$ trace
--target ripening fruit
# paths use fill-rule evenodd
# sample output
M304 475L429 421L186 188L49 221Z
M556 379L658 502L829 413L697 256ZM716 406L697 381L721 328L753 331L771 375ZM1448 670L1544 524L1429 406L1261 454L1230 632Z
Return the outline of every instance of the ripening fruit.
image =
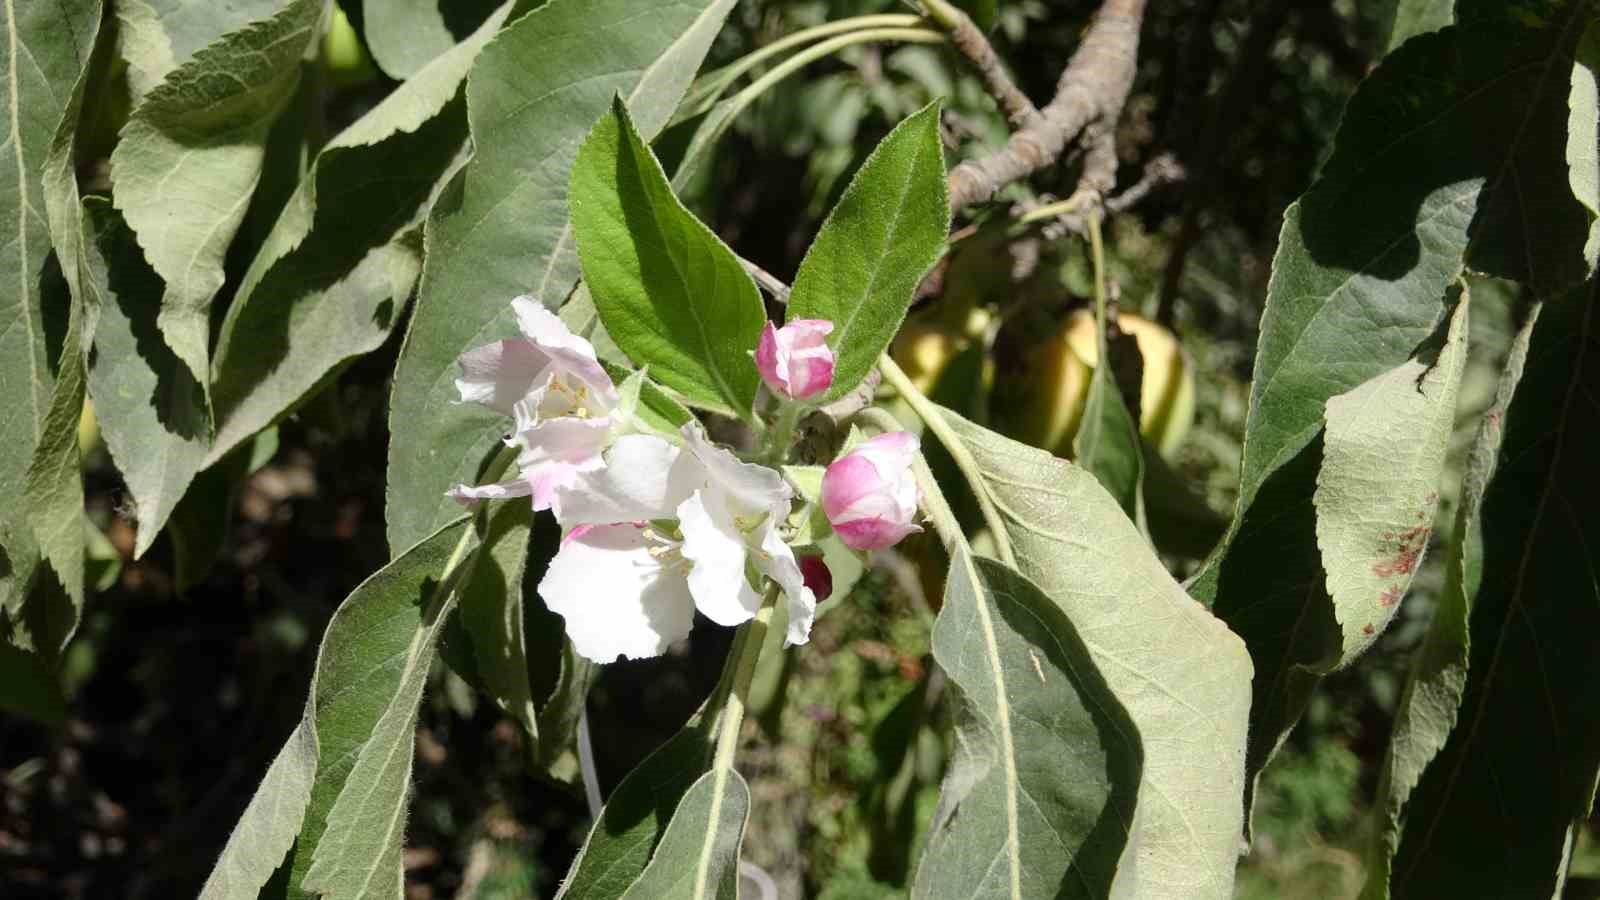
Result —
M331 81L337 86L346 87L366 83L375 79L377 72L358 34L342 9L335 6L328 29L322 39L321 56Z
M1082 417L1091 373L1098 360L1095 318L1086 308L1068 317L1058 334L1034 347L1027 366L1025 412L1016 418L1016 438L1068 457ZM1193 424L1195 409L1195 384L1193 372L1177 338L1163 326L1125 312L1117 320L1122 331L1135 337L1144 363L1140 395L1140 429L1143 436L1164 458L1173 459Z
M907 320L891 346L891 356L923 395L931 394L950 361L982 337L992 321L992 314L986 308L976 307L966 311L966 321L958 329L940 319L924 317Z

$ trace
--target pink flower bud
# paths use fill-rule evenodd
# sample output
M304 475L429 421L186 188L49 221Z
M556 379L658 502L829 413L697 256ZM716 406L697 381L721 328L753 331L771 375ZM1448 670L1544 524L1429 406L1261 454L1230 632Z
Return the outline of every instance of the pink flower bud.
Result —
M836 358L824 339L833 329L833 322L826 320L804 319L790 322L779 329L767 322L755 353L755 361L761 377L773 392L789 400L804 400L824 392L832 385Z
M907 432L889 432L866 441L828 466L823 476L821 494L822 506L833 528L847 546L859 550L882 549L893 545L907 535L922 530L912 522L917 512L918 490L910 468L920 446L915 435Z
M798 564L803 580L804 586L812 591L816 601L821 602L829 597L833 590L833 581L831 572L821 556L808 555L799 558Z

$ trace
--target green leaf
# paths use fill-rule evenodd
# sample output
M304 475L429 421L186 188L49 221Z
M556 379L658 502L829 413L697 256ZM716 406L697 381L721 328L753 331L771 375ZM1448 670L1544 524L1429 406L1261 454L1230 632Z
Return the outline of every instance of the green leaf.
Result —
M1394 718L1390 744L1382 766L1375 810L1374 840L1367 856L1368 878L1362 900L1383 900L1389 896L1390 867L1399 842L1405 808L1423 772L1445 744L1455 724L1466 683L1469 645L1468 622L1472 599L1481 581L1483 553L1480 515L1484 496L1502 442L1504 421L1525 367L1535 317L1531 315L1513 339L1492 405L1484 413L1467 460L1443 590L1420 649L1414 654L1411 671Z
M1542 897L1558 895L1574 830L1589 816L1600 766L1600 713L1593 701L1600 688L1600 585L1593 575L1600 567L1600 484L1593 463L1600 455L1600 433L1592 425L1600 392L1600 326L1594 285L1546 305L1535 325L1523 375L1501 423L1503 439L1480 506L1481 567L1475 575L1470 560L1463 568L1469 607L1468 667L1456 725L1410 795L1390 883L1392 897Z
M532 742L540 741L539 723L529 680L528 659L524 633L523 582L527 566L533 515L532 506L524 499L490 505L485 537L474 571L462 589L459 610L461 623L470 643L477 678L502 711L521 724Z
M463 571L474 535L462 517L399 556L356 588L335 612L324 635L302 721L290 735L232 833L200 895L203 900L253 899L278 869L288 866L284 897L309 898L310 886L301 886L315 855L341 892L370 865L399 890L398 844L414 737L410 728L440 629L453 598L454 577Z
M1600 20L1589 24L1579 42L1572 71L1568 100L1569 117L1566 151L1569 184L1574 196L1588 210L1590 222L1588 238L1584 247L1584 257L1592 270L1600 260L1600 90L1597 86L1596 70L1600 68Z
M645 871L679 801L708 768L711 760L710 726L702 708L686 726L627 774L612 792L556 896L556 900L611 900L622 895Z
M0 581L0 611L19 609L40 556L23 493L55 394L55 374L51 368L59 353L59 330L52 342L46 324L59 328L68 318L66 291L46 292L62 282L51 258L51 236L45 212L51 204L46 185L47 160L59 134L75 130L74 87L87 63L95 33L97 2L77 0L48 5L26 0L2 0L5 24L1 70L7 109L0 149L0 226L6 230L0 277L0 398L0 432L8 436L0 447L0 543L9 561L9 578Z
M1248 765L1257 774L1301 713L1321 662L1344 654L1323 574L1312 501L1324 456L1323 428L1327 402L1407 363L1436 329L1446 289L1465 268L1525 282L1541 296L1583 279L1587 216L1561 178L1567 116L1565 79L1548 73L1569 74L1586 3L1551 4L1554 19L1494 4L1439 32L1416 37L1384 59L1350 100L1331 156L1319 181L1286 212L1263 315L1242 459L1240 493L1230 531L1189 587L1244 639L1263 669L1256 680ZM1419 523L1414 520L1383 525L1397 535Z
M363 35L375 61L385 73L398 80L408 80L424 69L430 62L447 52L478 29L494 13L503 0L452 0L448 4L436 0L362 0Z
M648 366L654 378L683 395L691 403L746 418L750 417L759 381L751 356L767 318L757 288L733 252L677 200L662 169L635 127L620 97L609 116L602 118L585 140L572 171L572 221L587 286L608 334L635 363Z
M262 172L267 137L274 118L293 95L300 76L300 61L317 37L322 5L318 0L292 0L276 14L229 33L168 74L134 109L110 160L115 202L165 286L158 326L166 342L202 384L209 380L210 304L224 282L223 259Z
M1252 664L1239 638L1186 594L1170 576L1138 530L1091 474L1050 454L1000 436L947 412L945 416L974 456L1011 537L1020 568L1081 631L1093 661L1136 724L1143 739L1143 764L1136 832L1138 863L1118 876L1118 897L1230 897L1243 817L1244 759Z
M95 302L100 311L87 382L106 445L133 499L138 523L134 554L137 559L149 548L203 463L207 450L207 415L201 386L180 359L162 342L157 326L163 284L141 255L133 234L108 202L91 197L83 204L91 236L89 289L100 298Z
M738 900L738 857L750 806L749 788L740 774L732 769L717 769L702 776L685 792L647 867L620 898L627 900Z
M27 472L24 496L25 508L32 517L33 539L73 605L72 621L49 638L49 652L59 651L71 637L84 601L85 560L83 531L84 493L77 433L85 395L85 364L80 338L82 314L77 303L72 304L66 336L63 340L58 375L33 460Z
M1136 522L1142 521L1141 507L1144 460L1138 418L1129 408L1114 376L1119 359L1126 358L1138 363L1134 375L1142 376L1142 360L1132 335L1123 335L1118 348L1111 347L1107 334L1104 309L1097 312L1097 359L1107 362L1095 366L1091 376L1080 425L1073 444L1075 459L1079 465L1094 474L1128 516ZM1125 357L1116 351L1124 347L1132 353ZM1134 377L1130 382L1137 386L1142 378Z
M957 705L956 737L949 768L912 889L913 898L978 897L1107 897L1133 824L1143 757L1139 732L1097 668L1071 619L1027 578L962 546L953 557L943 605L932 633L933 656L951 680Z
M876 147L850 182L799 266L788 306L787 319L828 319L835 324L828 340L836 355L834 383L818 402L836 399L857 387L896 335L917 287L943 251L950 222L938 106L935 102L904 120Z
M445 492L452 484L469 480L501 434L505 423L491 411L455 401L456 358L467 349L517 333L509 301L530 292L551 307L559 306L579 276L567 215L568 176L580 142L619 91L624 93L642 134L653 135L671 114L732 5L732 0L704 0L667 4L646 0L552 0L511 24L484 48L468 79L466 94L474 156L434 205L426 230L427 254L415 309L394 379L390 421L408 423L391 435L386 509L390 547L406 546L454 513Z
M192 0L112 0L119 27L122 56L130 65L130 77L137 95L141 96L154 87L170 72L224 35L271 16L284 5L284 0L231 0L227 2L197 3Z
M1387 35L1383 43L1383 53L1389 53L1411 38L1421 34L1437 31L1450 25L1453 20L1455 0L1387 0L1390 7Z
M1328 642L1339 647L1338 655L1323 661L1325 671L1344 665L1367 649L1392 619L1415 574L1432 533L1439 496L1438 491L1454 421L1458 391L1468 352L1468 302L1464 294L1450 319L1444 345L1327 401L1322 465L1313 499L1316 512L1316 537L1339 635ZM1270 667L1262 666L1265 678L1274 674Z
M509 6L489 18L472 37L439 56L329 143L283 211L249 269L222 325L216 351L212 395L218 427L210 459L216 460L257 431L286 414L348 362L379 347L389 337L418 278L422 261L420 227L435 197L458 166L467 132L466 109L458 90L474 59L503 22Z

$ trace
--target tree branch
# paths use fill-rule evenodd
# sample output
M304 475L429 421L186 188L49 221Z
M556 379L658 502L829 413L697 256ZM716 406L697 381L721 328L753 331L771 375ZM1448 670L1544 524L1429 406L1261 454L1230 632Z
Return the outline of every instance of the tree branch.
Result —
M1103 123L1105 138L1091 134L1090 153L1099 149L1100 156L1092 160L1104 173L1104 146L1132 85L1145 0L1105 0L1084 38L1060 78L1056 96L1039 114L1034 123L1015 131L1004 148L985 158L961 163L949 175L950 204L954 211L989 200L1004 186L1054 163L1069 143L1097 123Z
M972 65L981 77L986 88L1015 129L1036 128L1042 115L1031 101L1016 85L1005 70L988 39L966 13L945 0L921 0L928 18L947 32L951 43Z

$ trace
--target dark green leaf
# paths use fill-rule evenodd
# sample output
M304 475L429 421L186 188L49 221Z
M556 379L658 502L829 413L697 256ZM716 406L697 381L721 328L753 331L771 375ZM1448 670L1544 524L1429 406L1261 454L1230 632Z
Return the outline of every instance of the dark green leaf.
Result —
M1573 833L1589 815L1600 770L1600 710L1593 701L1600 687L1600 581L1600 479L1593 462L1600 457L1600 431L1593 427L1600 390L1600 305L1592 288L1546 304L1534 329L1523 373L1500 423L1504 436L1481 500L1478 531L1466 553L1482 552L1476 569L1469 554L1457 575L1468 599L1468 665L1455 728L1421 777L1403 811L1404 824L1390 880L1391 896L1513 898L1555 896L1559 890Z
M837 356L833 386L817 402L832 400L856 388L894 338L918 285L943 251L950 220L937 104L932 104L903 121L879 144L857 172L819 232L798 270L788 306L788 319L827 319L835 324L828 341Z
M466 90L474 157L436 201L427 226L427 255L415 310L395 377L390 421L407 423L391 435L386 509L390 547L407 546L451 514L454 503L443 495L452 484L468 481L501 434L504 424L493 412L455 401L456 360L465 350L517 332L509 303L518 294L531 293L553 308L563 301L579 274L567 213L568 176L580 142L619 91L625 94L643 135L653 135L670 116L733 1L709 0L668 4L645 0L553 0L514 22L485 47L472 70Z
M706 773L685 792L647 867L621 897L628 900L738 900L738 857L750 806L749 788L738 772L726 767Z
M292 0L274 15L223 36L168 73L136 106L110 159L115 202L165 286L158 326L167 343L201 383L209 382L210 305L224 281L223 258L261 175L267 137L274 119L293 95L300 76L300 60L317 37L323 4L317 0Z
M1143 758L1139 732L1102 677L1071 620L1028 579L992 560L976 558L963 546L953 558L943 606L932 632L933 655L950 679L957 702L957 731L950 765L912 891L914 898L983 897L1107 897L1133 826Z
M505 16L495 13L473 36L433 61L328 144L284 210L247 273L223 323L217 347L212 397L219 426L210 459L218 459L241 441L291 410L344 364L378 347L389 337L421 271L420 225L436 194L454 171L467 135L466 111L458 88L479 51L492 38Z
M138 521L135 558L147 551L202 464L208 448L206 410L201 386L162 339L156 325L161 303L162 282L147 264L126 224L108 203L91 197L84 203L91 240L89 251L92 276L86 287L100 298L95 303L101 311L88 373L88 391L94 402L106 445L131 495Z
M538 744L540 737L534 699L530 690L527 650L524 637L523 582L527 565L533 514L531 505L523 499L491 505L482 546L474 570L462 589L459 610L460 621L471 647L476 677L501 710L524 727L530 740Z
M1415 37L1384 59L1349 102L1333 151L1318 182L1286 214L1262 320L1241 469L1240 494L1230 532L1191 585L1246 642L1258 663L1248 768L1256 775L1300 714L1319 671L1345 656L1342 633L1328 598L1312 500L1324 459L1323 424L1329 401L1408 364L1438 328L1446 289L1465 267L1526 282L1541 295L1583 279L1587 216L1557 172L1564 172L1567 82L1587 3L1547 4L1552 17L1494 4L1439 32ZM1413 513L1405 520L1370 523L1398 538L1420 524Z
M277 869L288 867L287 878L273 879L284 897L311 899L305 878L315 856L334 895L353 896L344 889L368 876L386 879L398 897L400 879L399 848L414 737L411 727L441 625L454 599L454 576L459 575L475 538L463 517L402 554L355 589L334 614L325 632L302 721L291 733L234 830L200 895L203 900L255 899Z
M683 395L690 403L749 418L759 381L751 355L766 319L758 290L732 251L676 199L663 171L618 98L610 116L602 118L585 140L572 171L572 222L582 263L584 280L608 334L636 364L648 366L652 377Z
M75 88L88 64L98 18L95 0L70 0L56 5L23 0L3 0L6 31L0 67L8 111L0 144L0 221L6 231L0 290L0 398L0 432L8 437L0 446L0 544L9 560L9 575L0 576L0 612L16 612L30 586L40 555L23 491L55 397L55 362L63 357L59 332L50 336L46 323L66 323L69 302L58 265L51 257L51 234L46 214L53 206L46 181L51 152L61 134L75 131Z
M1141 505L1144 468L1143 450L1137 415L1130 410L1114 373L1121 358L1136 362L1136 374L1142 376L1142 360L1133 337L1125 335L1114 350L1107 338L1105 317L1102 311L1096 318L1097 360L1107 361L1094 367L1089 384L1080 426L1073 442L1074 457L1079 465L1094 474L1128 516L1136 522L1142 521ZM1142 378L1134 377L1130 383L1138 385ZM1128 354L1120 354L1115 350L1127 350Z

